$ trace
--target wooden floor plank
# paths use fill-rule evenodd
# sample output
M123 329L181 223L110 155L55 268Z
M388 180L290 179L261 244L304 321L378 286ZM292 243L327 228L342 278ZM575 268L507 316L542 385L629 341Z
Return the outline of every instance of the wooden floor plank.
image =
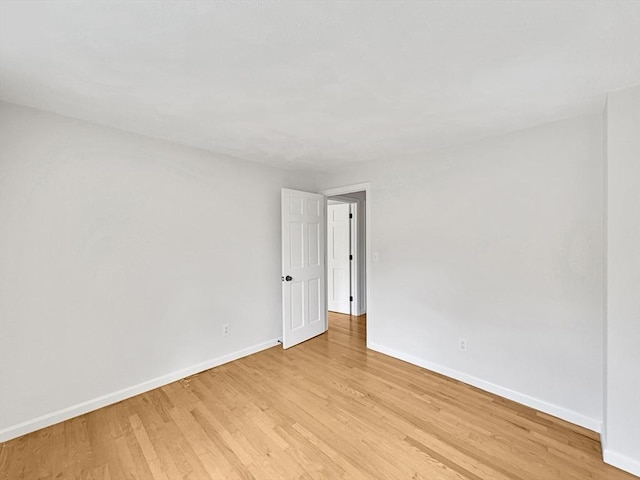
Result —
M366 318L331 313L329 332L288 350L275 347L0 445L0 480L42 479L195 479L286 479L314 480L333 479L525 480L629 480L636 478L603 463L598 434L446 377L366 349Z

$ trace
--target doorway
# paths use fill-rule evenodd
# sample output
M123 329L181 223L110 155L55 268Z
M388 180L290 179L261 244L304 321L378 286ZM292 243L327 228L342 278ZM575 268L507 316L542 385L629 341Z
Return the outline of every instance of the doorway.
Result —
M352 225L353 217L353 204L330 197L327 201L327 311L345 314L352 314L354 309L353 285L355 276L353 238L354 234Z
M356 316L366 313L366 242L364 214L366 207L366 192L357 192L351 195L332 196L327 198L327 303L328 311Z
M368 295L368 276L369 212L367 206L369 187L367 183L321 191L327 198L327 257L327 304L329 327L336 319L365 324L367 315Z
M329 327L329 317L341 316L342 326L366 332L367 313L370 303L368 274L370 270L370 210L365 203L371 199L368 183L325 190L319 194L282 188L281 194L282 262L282 307L283 335L280 340L285 349L324 333ZM350 314L329 313L327 306L327 214L328 196L337 203L349 203L358 222L353 222L352 250L353 260L357 266L346 282L350 289L349 301L353 298L355 305L349 308Z

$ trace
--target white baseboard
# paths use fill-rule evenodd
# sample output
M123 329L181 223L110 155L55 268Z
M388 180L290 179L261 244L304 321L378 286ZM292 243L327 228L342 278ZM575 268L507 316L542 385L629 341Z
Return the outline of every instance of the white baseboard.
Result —
M640 460L631 458L613 451L608 447L605 435L601 435L601 440L604 462L617 468L632 474L636 476L640 477Z
M418 357L400 352L382 345L372 343L368 343L367 347L373 350L407 362L463 382L483 390L514 401L588 429L599 433L601 429L601 422L573 411L521 393L502 386L491 383L481 379L447 367L426 361Z
M89 412L157 388L189 376L241 358L275 346L279 344L278 338L259 344L179 370L109 394L62 409L0 430L0 442L4 442Z

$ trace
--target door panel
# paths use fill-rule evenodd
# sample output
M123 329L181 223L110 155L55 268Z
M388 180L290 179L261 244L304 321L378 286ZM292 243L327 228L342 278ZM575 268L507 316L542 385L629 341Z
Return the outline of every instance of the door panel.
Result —
M320 321L323 319L323 313L321 310L321 306L324 302L321 301L321 297L323 290L320 284L320 279L313 279L309 281L309 323L312 323Z
M282 234L283 316L283 347L288 348L324 332L327 328L325 300L325 265L324 261L325 239L325 221L324 209L325 201L322 195L286 189L282 189Z
M290 266L293 268L301 268L304 266L303 257L303 248L304 236L303 234L304 224L300 222L290 222L289 226L290 262Z
M320 248L321 244L320 239L320 223L313 223L308 225L309 233L308 237L309 239L309 260L308 265L318 267L320 264L323 252L320 252Z

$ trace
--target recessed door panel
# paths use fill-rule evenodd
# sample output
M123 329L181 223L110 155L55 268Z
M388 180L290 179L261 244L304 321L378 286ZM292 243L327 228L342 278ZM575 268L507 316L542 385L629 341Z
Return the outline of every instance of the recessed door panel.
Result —
M292 331L303 327L305 323L305 287L305 282L300 281L291 283L291 318L290 323Z
M323 317L322 312L319 310L322 304L321 299L322 289L320 285L320 281L318 278L309 280L308 289L308 313L309 323L313 323L321 321Z
M301 222L291 222L289 226L290 244L290 248L289 252L290 258L290 268L302 268L304 265L304 224Z
M320 246L322 243L320 236L321 227L319 223L308 223L308 232L309 246L308 250L309 254L308 266L318 267L320 264L323 252L320 252Z
M304 199L297 197L290 197L289 200L289 214L294 215L302 215L303 211Z
M321 201L316 199L309 199L307 200L308 210L308 215L311 216L320 217L321 215Z
M332 253L331 258L343 265L346 256L348 256L348 225L344 225L343 222L336 222L332 229Z
M333 269L333 273L332 298L337 301L343 301L345 300L349 290L348 278L348 272L344 269Z

